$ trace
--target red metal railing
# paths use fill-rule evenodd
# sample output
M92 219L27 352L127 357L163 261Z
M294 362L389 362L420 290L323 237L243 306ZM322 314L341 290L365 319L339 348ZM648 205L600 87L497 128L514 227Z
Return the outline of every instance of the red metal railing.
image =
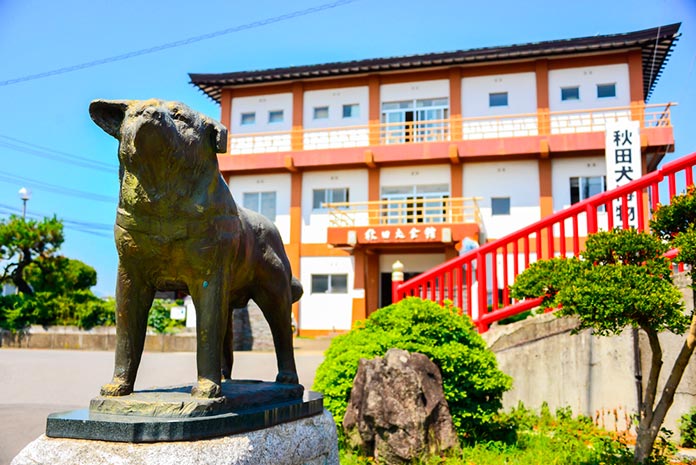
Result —
M582 249L587 235L602 230L634 227L641 231L647 230L650 213L661 203L667 203L677 192L677 177L683 174L685 187L694 184L693 168L696 164L696 152L666 164L662 168L618 188L591 197L504 237L481 246L394 287L394 295L398 301L411 295L441 303L445 300L451 301L470 316L481 332L485 332L492 323L520 313L538 306L542 299L530 299L522 301L513 301L509 294L509 286L514 282L514 278L536 260L560 256L578 256ZM610 212L621 212L620 221L616 221ZM633 217L629 217L629 208L633 208Z

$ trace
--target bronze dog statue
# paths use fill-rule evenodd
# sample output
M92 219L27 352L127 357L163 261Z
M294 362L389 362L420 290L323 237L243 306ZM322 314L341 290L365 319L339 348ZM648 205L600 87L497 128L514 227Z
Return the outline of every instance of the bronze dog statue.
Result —
M89 109L92 119L106 132L119 140L120 192L115 228L115 240L119 258L116 294L117 340L113 381L101 388L104 396L123 396L132 392L144 345L148 313L157 290L180 290L191 294L196 308L198 381L191 394L198 397L212 398L221 396L221 373L229 378L232 361L232 308L244 307L251 298L258 304L269 324L275 345L278 369L277 383L298 383L294 358L291 323L291 305L302 296L302 285L292 277L290 265L277 229L265 217L236 205L226 184L219 172L216 154L226 150L227 131L225 127L179 103L151 99L144 101L93 101Z

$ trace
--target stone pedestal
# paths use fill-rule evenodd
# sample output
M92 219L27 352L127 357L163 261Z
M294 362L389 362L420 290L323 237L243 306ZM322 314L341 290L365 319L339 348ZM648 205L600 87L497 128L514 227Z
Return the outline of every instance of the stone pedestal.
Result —
M76 464L93 465L121 464L156 465L162 464L197 465L211 464L220 465L339 465L338 456L336 426L330 413L325 410L317 415L253 431L205 440L146 443L115 442L92 440L40 437L25 447L12 461L10 465L72 465Z

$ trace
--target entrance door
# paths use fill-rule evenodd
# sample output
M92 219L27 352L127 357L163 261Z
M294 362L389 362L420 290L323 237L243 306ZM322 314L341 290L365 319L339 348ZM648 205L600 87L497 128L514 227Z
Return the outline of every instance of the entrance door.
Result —
M385 273L380 273L380 308L390 305L392 302L392 286L391 273L387 272ZM404 280L408 280L422 273L423 272L404 272Z

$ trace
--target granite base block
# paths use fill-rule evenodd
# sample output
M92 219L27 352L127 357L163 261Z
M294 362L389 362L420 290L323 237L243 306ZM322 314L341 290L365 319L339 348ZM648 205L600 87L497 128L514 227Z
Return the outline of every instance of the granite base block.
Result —
M316 392L304 391L304 395L298 399L259 405L218 414L188 417L154 416L132 414L124 415L104 413L88 409L83 409L49 415L47 419L46 436L54 438L67 438L139 443L144 442L177 441L188 441L216 437L261 429L302 418L320 414L323 410L323 396ZM169 392L167 396L180 396L180 391Z
M337 443L336 426L330 413L324 409L321 414L254 431L212 439L184 442L130 443L58 438L51 438L43 435L25 447L12 461L10 465L67 465L82 464L86 465L129 464L168 465L174 463L181 465L202 465L206 464L227 465L339 465Z

